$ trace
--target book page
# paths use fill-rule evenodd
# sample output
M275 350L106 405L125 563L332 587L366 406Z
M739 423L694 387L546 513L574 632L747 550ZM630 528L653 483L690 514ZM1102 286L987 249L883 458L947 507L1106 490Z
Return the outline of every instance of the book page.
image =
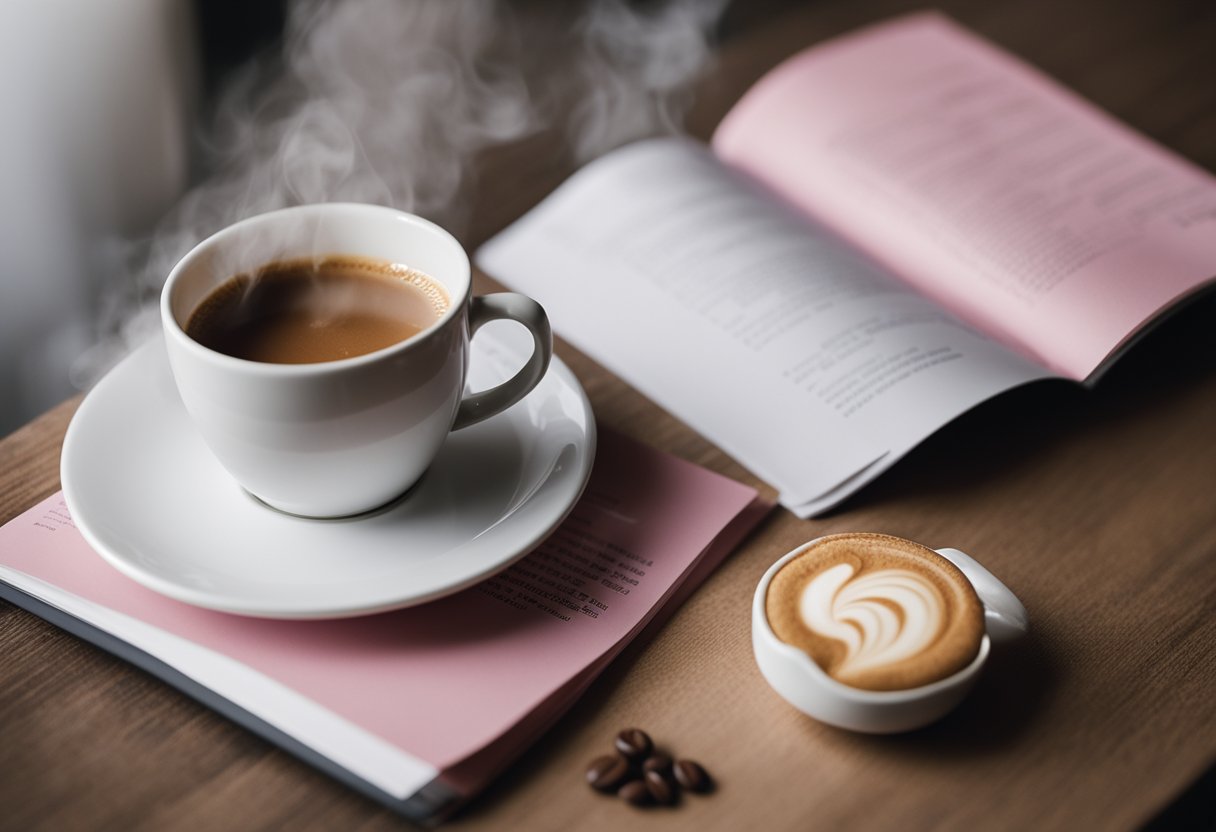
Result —
M1048 373L979 335L844 244L719 163L700 145L682 140L653 140L626 147L585 167L532 212L478 251L477 261L487 272L540 301L548 310L554 329L777 487L786 506L805 515L829 507L819 498L830 492L847 497L840 485L885 467L947 421L994 394Z
M858 244L906 280L981 329L1067 377L1083 380L1140 327L1170 304L1216 276L1216 179L1139 135L1023 63L934 13L900 19L810 49L786 62L755 85L721 124L713 140L717 154Z
M622 647L673 600L680 600L725 554L720 537L734 545L765 513L754 489L611 432L602 432L594 470L584 495L553 535L524 559L483 582L446 598L395 612L333 621L280 621L250 618L197 608L157 594L116 571L89 548L58 493L0 528L0 580L139 648L398 799L406 799L433 779L479 755L526 720L533 733L547 725ZM473 790L523 746L495 747L492 759L454 779L458 787Z

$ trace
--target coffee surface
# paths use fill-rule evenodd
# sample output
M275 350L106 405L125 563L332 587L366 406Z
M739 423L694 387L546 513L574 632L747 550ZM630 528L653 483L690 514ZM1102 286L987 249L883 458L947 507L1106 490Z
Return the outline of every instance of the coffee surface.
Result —
M856 533L829 536L814 542L776 572L766 594L766 615L776 636L805 652L833 678L849 686L872 690L900 690L918 687L951 676L975 660L984 632L983 607L973 587L959 569L934 551L910 541L884 535Z
M435 280L418 271L397 264L354 256L329 256L322 259L302 259L271 263L254 274L236 275L212 291L192 313L185 328L189 336L206 347L237 358L268 363L295 364L334 361L370 353L409 338L433 325L448 309L450 302L445 291Z

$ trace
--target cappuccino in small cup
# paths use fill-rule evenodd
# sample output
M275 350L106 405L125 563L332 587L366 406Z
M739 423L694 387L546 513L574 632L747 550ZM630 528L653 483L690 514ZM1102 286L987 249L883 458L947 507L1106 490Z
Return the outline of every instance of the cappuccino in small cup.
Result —
M764 601L764 613L776 638L806 653L829 677L845 685L868 691L898 691L916 688L949 678L974 663L985 634L984 607L971 582L956 565L932 550L908 540L880 534L854 533L823 537L809 544L773 574Z

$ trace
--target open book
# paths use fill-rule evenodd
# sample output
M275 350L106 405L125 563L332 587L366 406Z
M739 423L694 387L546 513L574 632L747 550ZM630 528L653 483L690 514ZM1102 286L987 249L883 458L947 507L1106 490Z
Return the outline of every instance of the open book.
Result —
M1036 379L1061 378L1090 383L1144 329L1216 276L1216 180L1091 106L1032 69L937 14L923 12L805 50L762 78L725 117L708 148L689 140L659 139L628 146L590 164L478 253L479 266L546 305L557 331L776 486L785 505L803 517L826 510L869 482L938 428L991 396Z
M600 432L598 457L584 495L554 534L521 561L474 587L431 603L384 614L335 621L279 621L248 618L192 607L158 594L128 579L95 555L73 523L61 494L52 496L0 528L0 596L137 665L367 795L420 822L440 821L475 794L558 718L627 644L671 614L771 508L753 489L610 432Z

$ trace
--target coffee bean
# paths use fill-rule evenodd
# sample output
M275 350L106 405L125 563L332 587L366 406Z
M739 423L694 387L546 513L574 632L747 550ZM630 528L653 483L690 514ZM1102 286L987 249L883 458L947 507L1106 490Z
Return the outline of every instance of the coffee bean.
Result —
M674 775L679 784L690 791L703 793L711 790L713 785L710 776L702 766L692 760L680 760L674 764Z
M671 771L672 763L671 757L661 752L654 752L643 762L642 767L643 772L658 772L665 775Z
M674 784L663 774L657 771L649 771L645 773L644 782L654 801L661 805L669 805L674 801L676 794Z
M623 757L613 754L597 758L591 763L586 772L586 780L591 787L599 791L608 792L616 791L632 774L630 765Z
M632 805L640 807L650 805L653 799L652 794L646 783L640 780L634 780L624 784L617 792L619 797Z
M615 747L623 756L632 761L638 761L648 756L653 748L653 744L648 734L640 729L631 728L620 731L615 740Z

